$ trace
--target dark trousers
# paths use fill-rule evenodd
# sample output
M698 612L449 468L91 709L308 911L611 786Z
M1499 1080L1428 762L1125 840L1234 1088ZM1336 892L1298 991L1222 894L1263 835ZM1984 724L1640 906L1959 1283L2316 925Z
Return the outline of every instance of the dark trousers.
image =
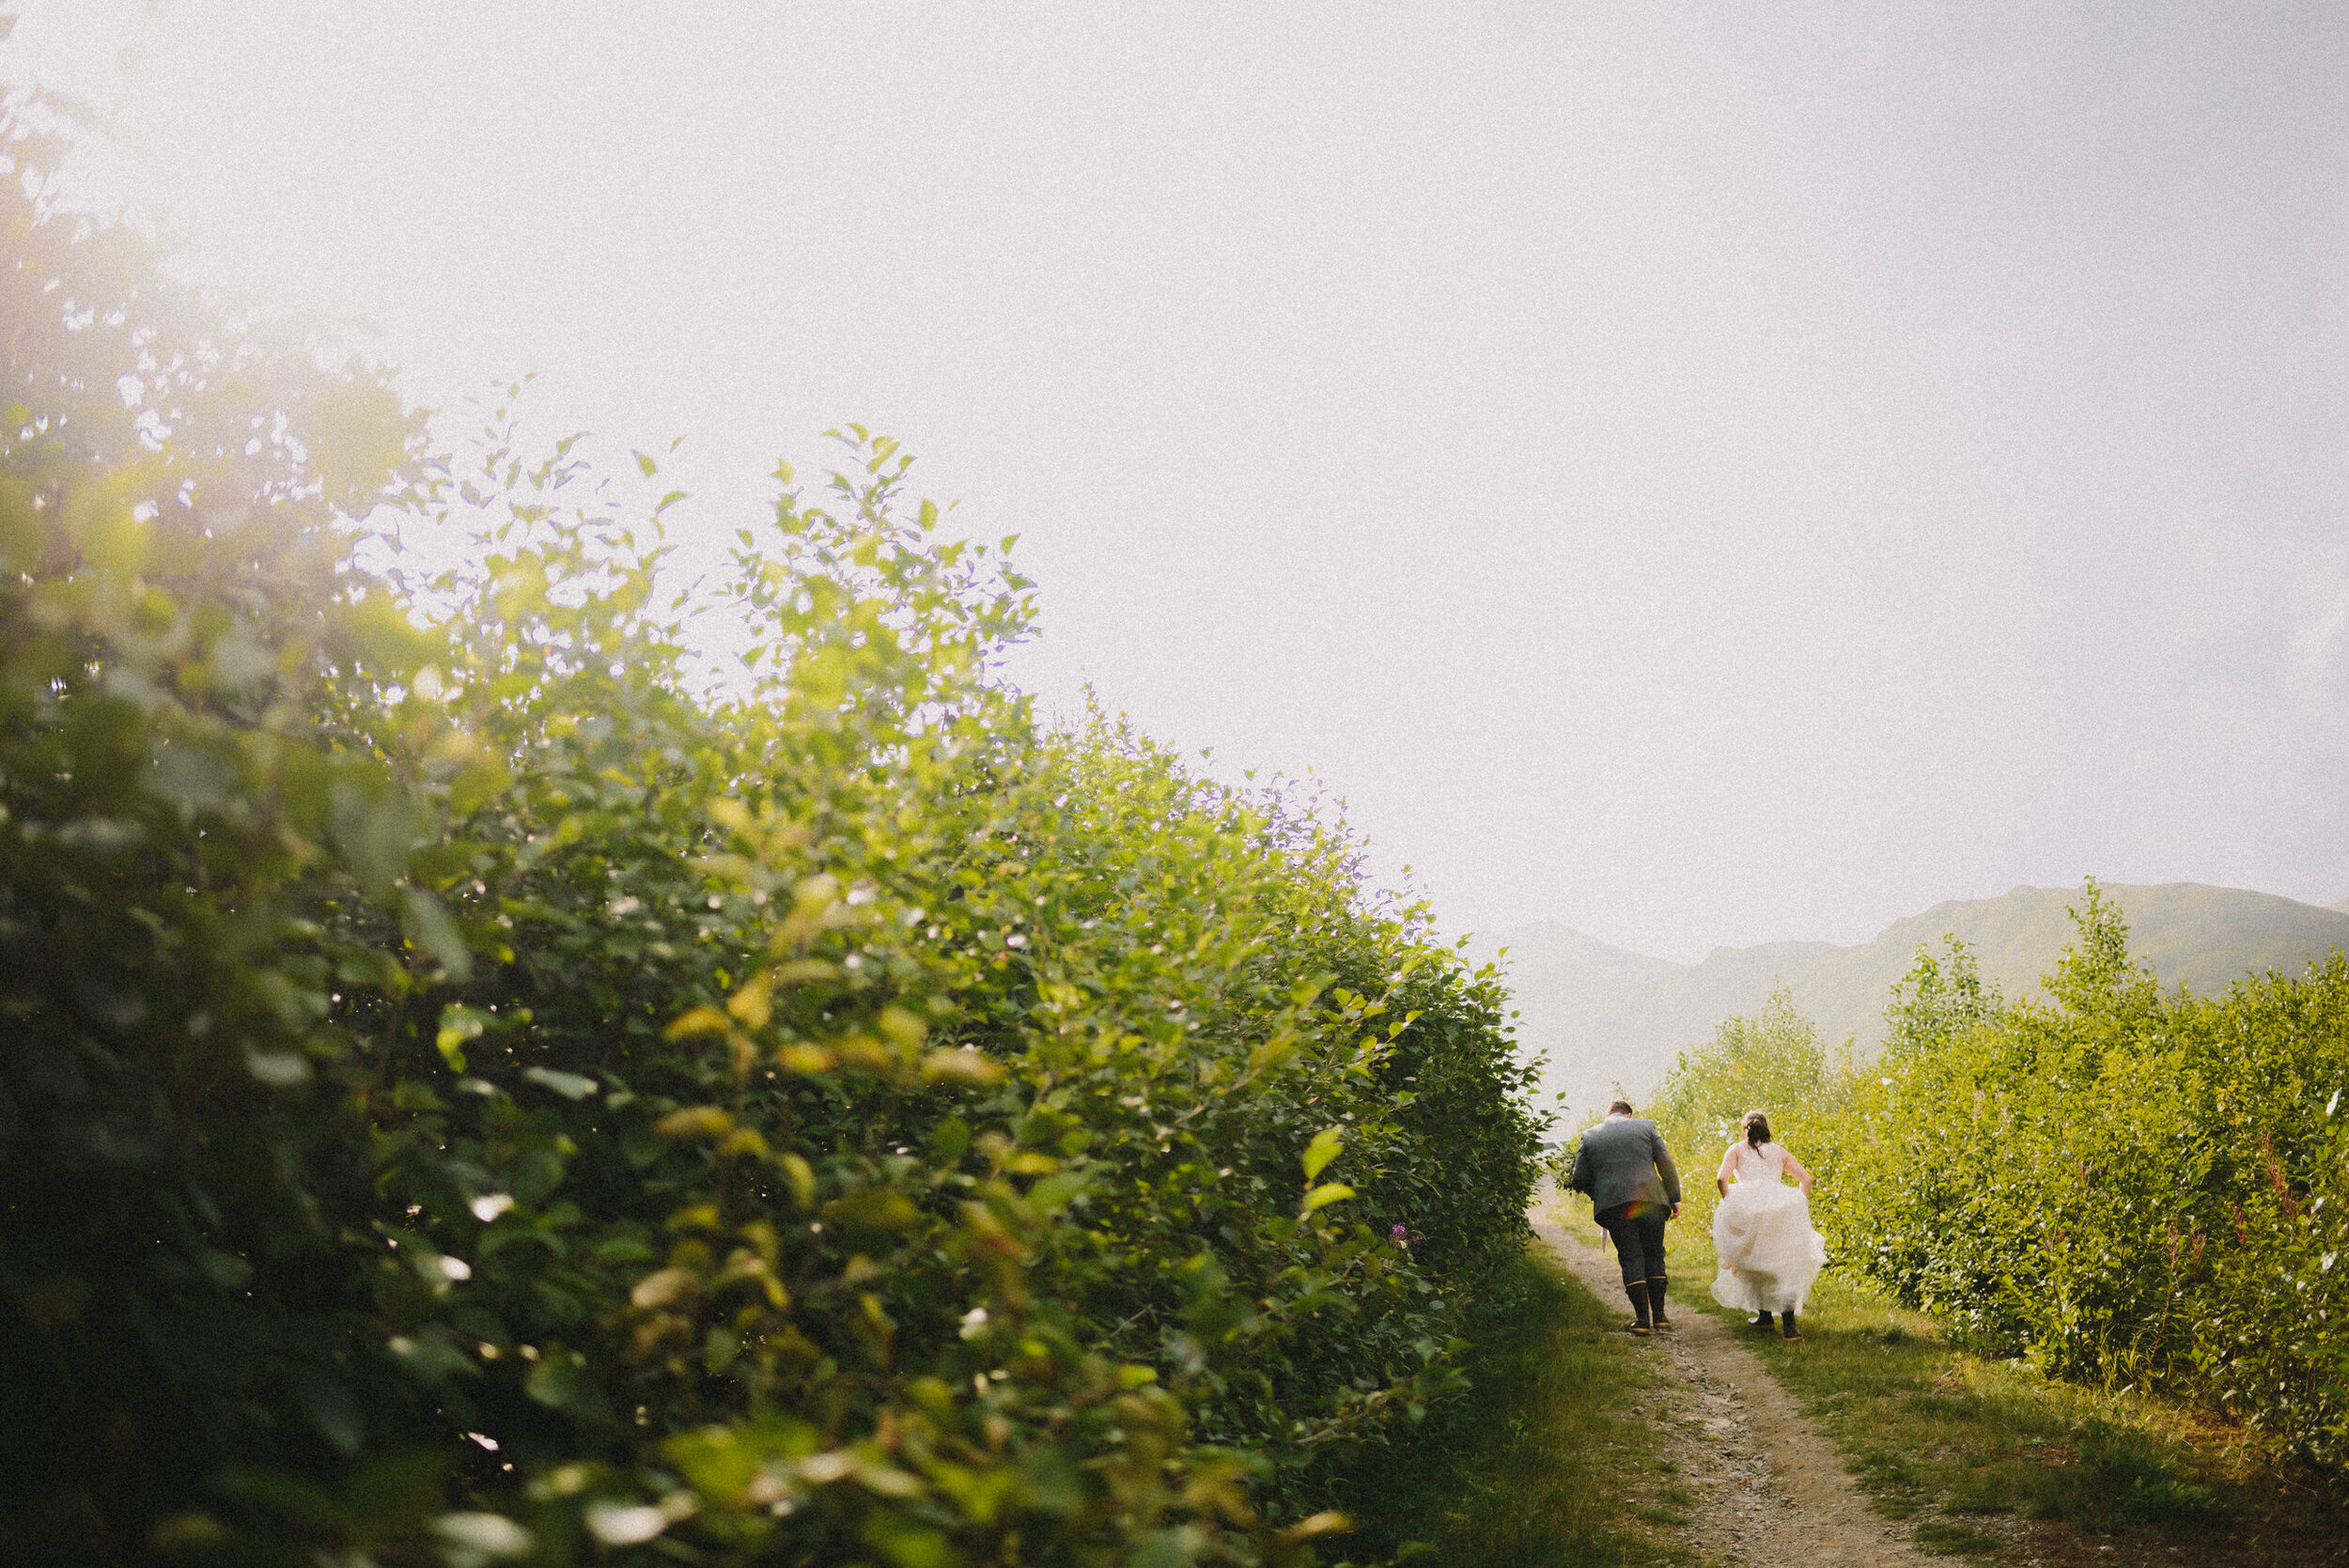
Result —
M1626 1284L1666 1276L1664 1235L1671 1210L1667 1206L1635 1203L1609 1208L1595 1217L1612 1238Z

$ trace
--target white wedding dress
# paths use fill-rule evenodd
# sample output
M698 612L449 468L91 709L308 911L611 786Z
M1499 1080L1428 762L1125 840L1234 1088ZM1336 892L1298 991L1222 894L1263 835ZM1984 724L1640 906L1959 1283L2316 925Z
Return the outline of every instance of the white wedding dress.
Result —
M1824 1238L1812 1225L1808 1199L1798 1188L1784 1184L1786 1151L1774 1141L1758 1150L1742 1142L1735 1147L1735 1180L1714 1213L1713 1233L1719 1268L1712 1287L1715 1297L1723 1304L1748 1312L1799 1312L1827 1257Z

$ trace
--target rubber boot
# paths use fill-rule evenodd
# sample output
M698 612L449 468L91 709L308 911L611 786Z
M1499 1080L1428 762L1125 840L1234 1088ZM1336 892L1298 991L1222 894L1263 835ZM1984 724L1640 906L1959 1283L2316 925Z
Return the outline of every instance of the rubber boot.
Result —
M1640 1280L1626 1282L1625 1288L1635 1313L1635 1321L1627 1331L1635 1336L1645 1337L1651 1333L1650 1307L1646 1281Z
M1747 1325L1750 1328L1767 1330L1773 1326L1773 1313L1767 1311L1762 1311Z
M1647 1282L1652 1326L1656 1330L1672 1330L1673 1325L1667 1319L1665 1305L1667 1282L1665 1278L1650 1277Z
M1795 1341L1802 1338L1796 1326L1796 1315L1792 1311L1780 1312L1779 1316L1783 1339L1789 1341Z

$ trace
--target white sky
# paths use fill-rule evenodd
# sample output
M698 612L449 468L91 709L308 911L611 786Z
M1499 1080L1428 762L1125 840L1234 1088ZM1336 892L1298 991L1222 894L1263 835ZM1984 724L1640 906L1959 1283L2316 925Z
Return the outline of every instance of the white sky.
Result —
M817 430L854 418L902 439L973 533L1020 533L1048 627L1019 673L1062 703L1087 678L1159 737L1216 750L1218 769L1312 768L1347 798L1387 871L1410 863L1453 929L1548 919L1672 957L1781 937L1856 940L1936 901L2077 879L2217 881L2329 902L2349 893L2349 9L2329 4L1769 3L957 6L30 0L0 63L112 105L132 165L99 171L174 225L206 272L285 301L367 317L422 399L439 406L535 368L542 412L645 446L685 433L680 526L708 551L763 511L773 458L819 461Z

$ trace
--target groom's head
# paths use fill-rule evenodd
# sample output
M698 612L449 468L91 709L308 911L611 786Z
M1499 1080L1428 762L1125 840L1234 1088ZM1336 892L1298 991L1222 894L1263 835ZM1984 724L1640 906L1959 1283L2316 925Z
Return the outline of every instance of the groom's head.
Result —
M1618 1098L1610 1102L1606 1111L1609 1116L1630 1116L1634 1113L1631 1104L1626 1100Z

